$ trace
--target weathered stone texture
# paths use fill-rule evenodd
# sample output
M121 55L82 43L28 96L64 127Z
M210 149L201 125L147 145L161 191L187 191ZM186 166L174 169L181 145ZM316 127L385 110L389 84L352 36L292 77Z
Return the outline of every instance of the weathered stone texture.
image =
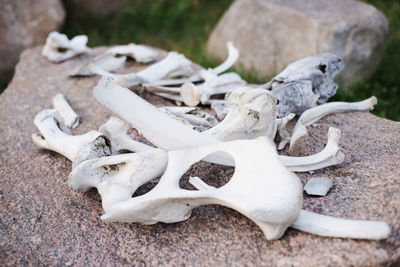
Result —
M58 29L64 21L65 13L63 6L60 0L0 0L0 76L7 75L12 72L21 52L26 48L38 45L44 44L49 32Z
M374 7L363 2L351 0L236 0L224 15L212 33L208 41L208 51L210 55L222 59L225 55L225 43L231 39L239 49L241 53L239 61L247 70L253 70L263 77L270 77L279 72L290 63L304 57L326 52L335 54L343 58L346 64L345 71L340 76L342 84L346 86L358 81L368 76L378 65L388 37L389 29L389 23L385 16Z
M99 217L103 214L100 198L95 189L85 194L68 189L67 179L72 164L60 155L37 148L30 139L31 134L37 132L33 124L34 115L45 108L51 107L51 98L60 91L64 94L81 118L81 124L73 133L82 133L99 127L111 114L93 99L92 90L99 78L70 78L66 76L73 67L89 60L90 55L83 55L60 64L52 64L42 57L38 46L23 53L12 82L0 98L0 262L4 265L78 265L136 265L140 266L177 265L202 266L206 265L227 266L376 266L399 263L400 254L400 123L382 119L368 113L356 112L327 116L317 127L310 127L307 150L303 153L310 154L320 151L325 144L328 127L333 126L342 130L341 145L346 156L345 161L341 165L318 171L314 175L304 174L299 175L303 184L311 177L329 177L334 185L326 197L310 197L305 195L304 208L316 212L344 218L383 220L390 224L393 232L388 239L380 242L318 237L290 229L280 240L268 241L257 226L238 212L219 206L206 206L195 209L191 218L184 222L149 226L133 223L103 223ZM206 182L212 185L226 183L234 169L201 162L190 169L189 174L204 177ZM158 105L171 103L158 97L145 94L145 98Z

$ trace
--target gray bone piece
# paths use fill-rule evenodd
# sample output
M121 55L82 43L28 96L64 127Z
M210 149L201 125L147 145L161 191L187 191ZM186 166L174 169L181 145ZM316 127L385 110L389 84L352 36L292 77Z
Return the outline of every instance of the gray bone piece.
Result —
M277 108L277 116L282 117L286 116L290 113L294 113L300 115L307 109L326 102L329 98L335 94L338 87L334 80L335 76L344 69L344 62L342 58L333 54L328 53L324 53L318 55L307 57L289 64L281 73L276 76L269 82L262 87L271 90L277 98L279 102Z
M326 196L333 184L331 180L328 178L323 177L320 177L316 178L312 178L308 181L304 187L304 189L308 195L322 196Z

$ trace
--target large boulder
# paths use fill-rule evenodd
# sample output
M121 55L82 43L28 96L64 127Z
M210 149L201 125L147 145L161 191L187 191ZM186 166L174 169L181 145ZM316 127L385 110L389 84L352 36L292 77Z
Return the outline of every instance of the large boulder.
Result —
M99 218L103 214L100 197L95 190L85 193L73 191L68 186L67 181L72 163L56 153L40 149L31 141L31 134L38 132L33 123L34 116L40 111L51 106L51 98L58 93L63 93L81 118L81 124L73 132L79 134L98 128L112 114L94 100L92 90L99 78L68 78L70 70L94 57L100 51L97 47L91 55L82 55L59 64L53 64L41 56L41 46L24 52L18 65L13 80L0 98L0 262L4 265L20 266L25 265L44 266L122 265L153 266L163 265L216 266L378 266L394 264L400 260L400 148L400 123L379 118L366 112L343 113L326 117L316 127L310 127L305 154L315 153L323 149L329 125L342 129L341 145L346 156L343 164L318 171L314 174L305 173L300 175L303 185L311 177L325 176L333 180L334 185L326 197L315 198L304 195L304 209L343 218L381 220L386 222L393 228L388 240L372 241L319 237L291 229L279 240L267 241L261 230L250 220L233 210L219 206L203 206L196 209L188 221L172 224L158 224L150 226L134 223L105 223ZM225 184L235 169L202 162L191 169L181 181L183 187L187 186L188 176L199 176L212 186ZM153 95L145 94L146 99L159 106L172 103Z
M241 52L238 64L242 64L245 69L255 72L262 77L270 77L279 72L290 63L301 58L326 52L335 54L343 58L346 64L345 70L340 76L341 82L345 87L367 77L378 65L388 37L389 29L389 23L385 16L374 7L363 2L351 0L236 0L226 12L212 33L208 41L208 53L212 56L222 59L226 55L225 43L231 39Z
M60 0L0 0L0 76L4 76L8 75L12 72L21 52L26 48L42 44L43 45L50 31L60 28L64 20L65 16L64 8Z

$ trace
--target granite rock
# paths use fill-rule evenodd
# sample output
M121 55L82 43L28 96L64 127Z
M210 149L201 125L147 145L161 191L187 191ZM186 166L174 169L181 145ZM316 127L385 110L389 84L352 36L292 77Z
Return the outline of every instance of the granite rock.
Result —
M241 53L238 63L248 70L254 71L262 77L270 77L279 72L290 63L305 57L326 52L335 54L343 58L346 64L345 70L340 76L341 84L347 86L365 78L373 72L378 65L388 37L389 29L389 23L385 16L374 7L363 2L352 0L236 0L226 12L215 28L208 41L208 51L210 55L222 60L225 55L225 42L232 40L239 49Z
M62 25L65 17L65 12L61 0L37 0L33 1L25 0L0 0L0 76L7 76L13 71L14 67L18 60L20 54L25 48L43 44L51 31L56 30Z
M324 146L329 125L342 129L341 144L346 157L342 164L309 174L299 175L303 184L312 177L329 177L335 185L326 197L316 198L304 195L304 209L343 218L384 220L392 227L392 234L386 241L369 241L318 237L291 229L280 240L268 241L258 227L249 220L233 210L218 206L206 206L195 209L191 218L184 222L149 226L133 223L103 223L99 217L103 214L100 198L95 189L85 194L68 189L67 179L72 164L60 155L37 148L30 139L31 134L37 132L33 124L34 116L43 109L51 107L51 98L57 93L63 93L81 118L81 124L72 132L79 134L99 127L111 114L93 99L92 90L99 78L68 78L69 69L87 61L95 55L83 55L59 64L53 64L40 56L41 46L24 52L18 65L13 80L0 98L0 210L0 262L4 265L75 265L79 266L96 265L148 265L197 266L212 265L241 266L246 265L269 266L379 266L399 263L400 249L400 123L382 119L368 113L360 112L345 113L327 116L315 127L310 127L308 142L303 153L310 154L320 151ZM207 163L198 163L190 169L181 180L181 187L188 188L188 176L206 177L204 181L214 186L222 186L232 175L235 169ZM144 94L145 98L157 106L173 104L154 95ZM154 182L141 188L136 194L141 194L153 186ZM95 48L94 53L105 50Z

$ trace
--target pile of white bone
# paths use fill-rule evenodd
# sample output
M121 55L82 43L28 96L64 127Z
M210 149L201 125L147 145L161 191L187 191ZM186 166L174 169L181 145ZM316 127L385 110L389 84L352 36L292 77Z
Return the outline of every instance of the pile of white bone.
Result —
M133 44L113 47L86 64L78 67L70 76L103 75L94 89L94 98L119 117L112 117L98 129L82 135L71 135L69 128L78 127L79 119L61 93L53 98L53 109L45 109L35 116L34 122L40 133L32 135L33 141L40 147L58 152L72 161L72 171L67 182L72 189L86 191L95 186L101 196L105 214L100 217L103 221L139 222L145 224L181 222L189 218L193 209L201 205L216 204L226 206L238 211L256 223L268 239L279 239L288 227L323 236L359 238L364 239L381 239L389 237L390 229L386 222L341 219L302 210L303 190L300 180L293 172L306 172L339 164L345 159L339 147L340 129L329 128L327 146L318 154L302 157L278 155L274 140L279 140L279 150L289 143L291 153L307 134L307 127L330 113L357 110L371 110L376 103L375 97L356 103L333 102L324 104L336 92L337 86L332 78L344 68L343 60L333 54L323 54L303 59L293 63L263 87L251 88L234 72L225 73L238 59L239 53L232 43L228 43L228 58L216 68L203 69L180 54L173 52L166 53L146 46ZM189 181L197 190L186 190L179 187L179 180L192 165L202 160L235 167L234 175L227 184L217 188L208 185L198 177L190 177ZM52 62L61 62L79 54L92 52L86 45L87 36L77 36L70 41L65 35L54 32L49 35L42 54ZM190 107L177 106L157 108L134 93L137 87ZM123 67L128 57L144 64L152 64L139 72L124 74L111 73ZM326 194L333 182L325 178L315 180L305 187L312 193L314 188ZM161 176L155 188L142 195L131 197L139 187ZM135 140L135 136L128 134L130 127L134 128L157 148ZM292 131L287 130L286 125L296 114L300 116ZM201 103L203 107L210 105L217 117L195 106ZM225 94L224 100L217 97Z

